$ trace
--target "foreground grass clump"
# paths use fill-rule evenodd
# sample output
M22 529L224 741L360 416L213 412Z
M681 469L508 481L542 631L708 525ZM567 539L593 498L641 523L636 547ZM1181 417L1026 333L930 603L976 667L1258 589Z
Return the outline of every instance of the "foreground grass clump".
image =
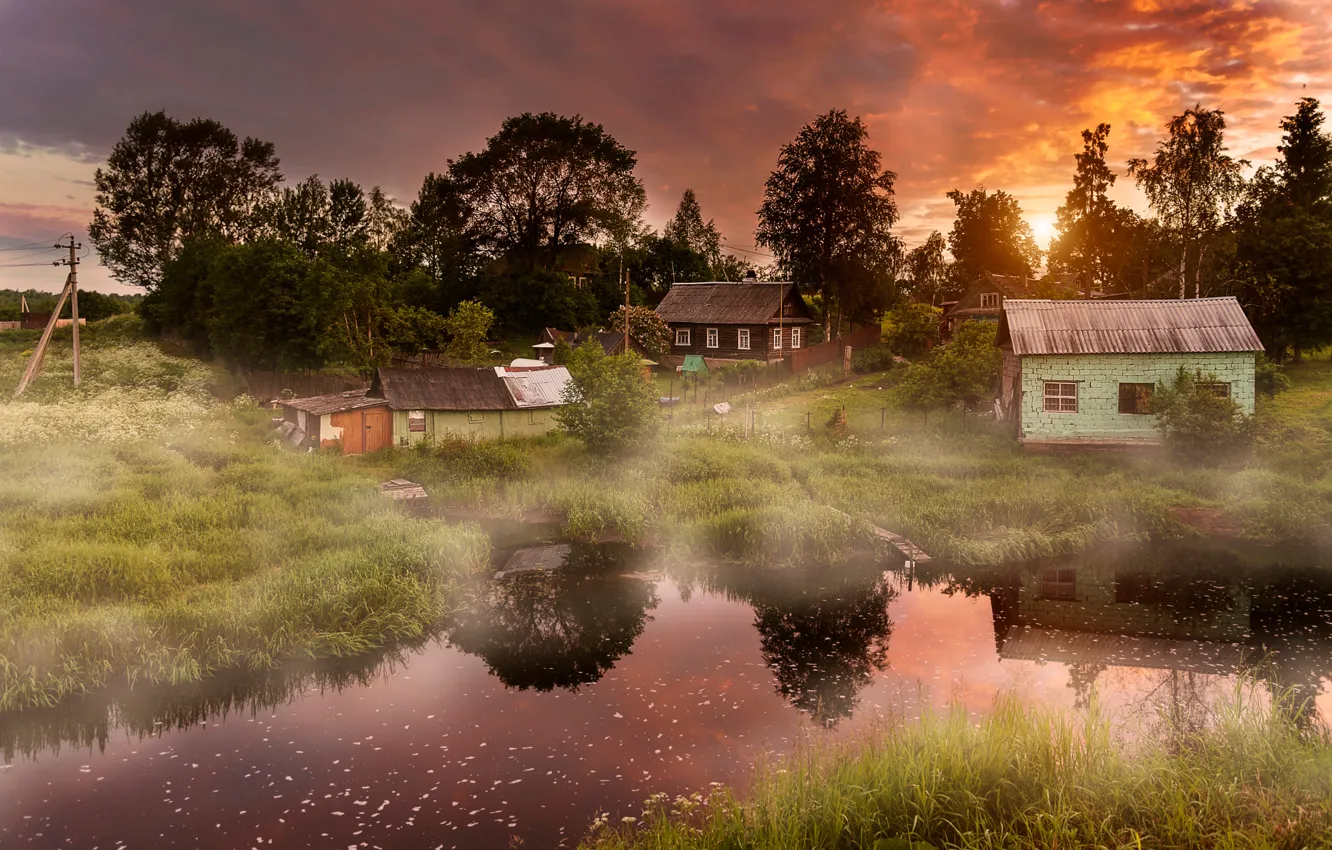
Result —
M1332 748L1323 740L1311 742L1274 714L1253 710L1225 713L1212 730L1173 737L1170 743L1117 744L1106 722L1030 712L1008 699L978 725L961 710L868 736L855 744L814 748L760 772L744 803L727 791L671 801L662 794L650 800L638 822L609 829L602 818L583 846L600 850L650 848L764 848L770 850L941 848L1332 848Z
M44 705L117 682L189 682L230 666L263 670L295 657L346 656L422 635L445 612L454 578L485 564L489 545L479 531L407 518L395 512L367 480L326 457L291 454L215 424L206 436L184 446L141 442L115 447L59 444L0 454L0 710Z

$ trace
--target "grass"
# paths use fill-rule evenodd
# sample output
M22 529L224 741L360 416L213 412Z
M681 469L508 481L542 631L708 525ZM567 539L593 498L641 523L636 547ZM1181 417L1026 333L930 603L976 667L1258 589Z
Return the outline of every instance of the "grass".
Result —
M612 825L600 818L582 846L599 850L722 848L905 850L909 848L1311 848L1332 846L1332 750L1324 739L1307 739L1275 713L1236 709L1224 711L1209 730L1127 745L1094 713L1081 719L1029 710L1010 697L977 722L961 710L926 717L919 722L880 729L853 742L815 744L761 769L744 801L725 788L672 800L661 794L648 800L641 817Z
M50 399L0 407L0 420L22 416L29 406L72 410L77 422L96 423L114 437L70 439L56 427L28 435L22 447L0 453L0 710L45 706L107 686L139 682L193 683L228 668L269 669L291 659L354 655L425 634L448 608L455 579L486 564L490 544L478 529L411 519L395 511L365 477L328 456L295 454L266 443L268 413L241 404L231 407L212 402L196 361L178 362L146 342L132 342L85 359L85 388L60 395L53 380L42 389ZM106 387L126 382L116 369L139 369L143 391L123 409L106 404ZM121 421L160 407L182 417L146 427ZM51 378L58 377L65 352L52 351Z

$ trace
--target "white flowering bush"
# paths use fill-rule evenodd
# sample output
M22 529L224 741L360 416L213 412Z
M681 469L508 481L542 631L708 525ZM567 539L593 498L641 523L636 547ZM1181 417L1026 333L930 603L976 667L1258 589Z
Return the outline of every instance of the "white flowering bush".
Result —
M217 377L209 366L196 360L170 356L148 341L86 347L82 358L81 386L73 387L72 360L69 350L51 350L39 377L18 400L0 392L0 445L65 441L117 443L156 438L166 433L195 430L218 409L210 391ZM16 386L28 359L21 353L0 358L0 381Z

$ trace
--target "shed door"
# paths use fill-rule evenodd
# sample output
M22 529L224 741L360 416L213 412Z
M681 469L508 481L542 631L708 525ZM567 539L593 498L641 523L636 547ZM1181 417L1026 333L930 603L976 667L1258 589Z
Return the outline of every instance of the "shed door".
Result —
M391 412L384 408L376 408L363 411L364 419L364 451L368 453L376 451L389 447L392 442Z
M331 425L342 429L342 447L344 454L359 454L364 451L365 437L365 430L363 426L362 411L335 412L331 417Z

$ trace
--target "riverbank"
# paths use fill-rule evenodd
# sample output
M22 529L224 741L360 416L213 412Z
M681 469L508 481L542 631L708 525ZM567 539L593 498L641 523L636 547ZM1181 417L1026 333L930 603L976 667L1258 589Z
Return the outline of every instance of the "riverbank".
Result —
M1158 847L1163 848L1332 848L1332 748L1324 737L1307 737L1272 713L1234 709L1220 711L1212 729L1129 746L1115 739L1108 724L1092 715L1082 719L1028 709L1009 698L977 721L965 711L928 715L919 722L888 727L846 744L810 744L804 751L766 765L743 796L726 787L675 799L662 795L649 799L640 814L613 821L599 817L582 847L592 850L684 850L724 847L903 850L946 848Z

